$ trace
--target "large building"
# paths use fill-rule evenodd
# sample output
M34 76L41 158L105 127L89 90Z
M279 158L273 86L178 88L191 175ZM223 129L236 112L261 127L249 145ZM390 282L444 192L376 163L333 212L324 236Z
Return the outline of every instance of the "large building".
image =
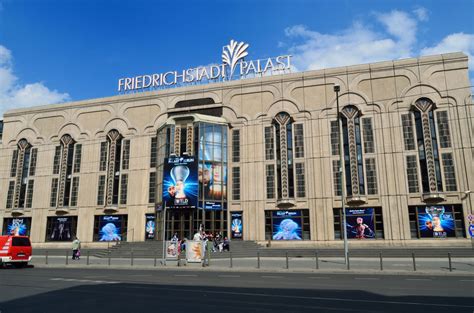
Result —
M137 241L160 239L165 207L167 238L175 233L188 239L198 230L221 232L235 240L252 240L280 245L340 246L343 234L339 134L342 129L347 231L351 244L393 246L470 246L468 216L473 213L474 198L470 192L474 187L473 144L473 108L468 70L468 58L462 52L417 58L245 79L118 95L113 97L11 110L5 113L0 148L0 232L29 234L34 246L66 246L76 234L86 246L100 246L101 242L118 240ZM340 129L337 120L337 103L340 107Z

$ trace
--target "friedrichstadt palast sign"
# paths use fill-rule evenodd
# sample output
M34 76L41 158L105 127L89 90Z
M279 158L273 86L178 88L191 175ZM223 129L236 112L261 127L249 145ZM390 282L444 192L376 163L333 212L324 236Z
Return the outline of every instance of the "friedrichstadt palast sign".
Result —
M247 50L250 45L232 40L229 44L223 47L222 60L222 64L218 65L203 66L179 71L170 71L165 73L144 75L122 78L118 79L118 92L136 91L176 85L199 83L213 81L227 81L232 80L235 75L241 79L258 76L270 75L274 73L280 73L291 70L291 55L283 55L261 60L245 61L245 58L248 54Z

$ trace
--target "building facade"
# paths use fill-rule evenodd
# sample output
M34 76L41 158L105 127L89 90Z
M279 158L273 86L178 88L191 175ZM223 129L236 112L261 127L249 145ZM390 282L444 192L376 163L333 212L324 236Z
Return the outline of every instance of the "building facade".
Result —
M175 234L189 238L197 231L221 232L235 240L252 240L281 245L342 246L342 231L341 188L345 188L348 237L357 245L406 246L470 246L468 217L473 211L474 200L470 192L474 187L473 144L473 108L466 55L459 53L441 55L185 87L8 111L4 116L3 133L0 142L0 232L5 233L26 233L36 247L66 245L77 235L85 245L98 246L103 242L120 240L139 241L161 238L164 210L166 206L166 237ZM345 186L341 186L338 130L342 131ZM194 189L186 200L179 199L179 183ZM180 206L191 196L196 205ZM340 129L337 120L336 99L340 106ZM334 85L340 85L340 92L335 93Z

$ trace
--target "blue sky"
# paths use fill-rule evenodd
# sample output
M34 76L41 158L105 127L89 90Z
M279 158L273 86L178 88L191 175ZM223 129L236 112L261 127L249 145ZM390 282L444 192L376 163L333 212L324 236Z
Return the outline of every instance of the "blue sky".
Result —
M474 1L301 1L297 0L281 1L180 1L30 0L0 0L0 118L7 109L116 95L117 79L122 77L184 69L220 61L221 48L233 39L250 43L249 60L291 53L297 70L305 70L380 61L460 50L474 57ZM470 60L470 76L473 76L474 61Z

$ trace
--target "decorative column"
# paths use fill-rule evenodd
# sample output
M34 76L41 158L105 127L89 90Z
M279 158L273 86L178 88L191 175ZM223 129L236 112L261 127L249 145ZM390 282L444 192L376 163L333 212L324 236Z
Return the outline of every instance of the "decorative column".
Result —
M14 196L13 209L17 209L19 205L20 192L22 183L23 171L24 159L26 150L30 147L30 145L27 141L26 139L23 139L18 142L18 150L19 148L17 163L16 181L15 182Z
M172 153L176 154L176 156L180 156L181 152L180 149L181 131L181 126L176 125L174 131L174 138L173 149Z
M194 132L193 131L194 129L192 124L187 126L186 137L186 151L189 155L193 155L193 136Z
M114 185L115 169L116 153L117 143L120 138L120 133L116 130L111 130L107 135L109 142L109 158L108 162L107 181L106 206L108 207L113 205L113 193Z
M359 180L358 171L357 148L356 141L355 118L359 115L359 111L354 106L348 106L343 109L341 113L345 116L347 120L348 140L349 153L350 165L350 171L351 175L350 180L351 180L352 198L360 197ZM345 169L345 164L341 164L342 168ZM343 176L346 171L343 171ZM342 188L346 188L343 185Z
M289 196L288 184L289 186L288 177L288 163L287 146L288 144L286 128L288 123L290 122L290 116L285 113L280 113L275 117L275 121L279 124L279 131L280 139L279 146L280 144L281 178L281 182L282 198L286 200Z
M69 148L69 145L74 143L74 141L71 136L66 134L67 135L62 136L60 140L62 145L62 157L60 163L60 167L59 188L57 206L57 207L61 207L64 206L65 188L67 176L67 164Z

